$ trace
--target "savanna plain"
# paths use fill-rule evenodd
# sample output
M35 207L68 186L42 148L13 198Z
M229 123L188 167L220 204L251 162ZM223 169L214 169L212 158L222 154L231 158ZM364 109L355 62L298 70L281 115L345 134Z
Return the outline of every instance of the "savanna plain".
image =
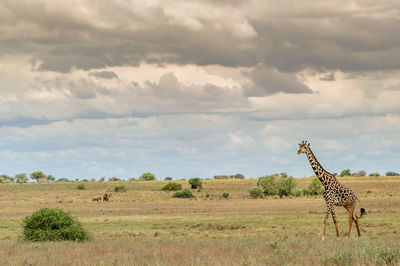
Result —
M338 180L348 186L356 193L367 213L360 221L362 237L358 237L354 224L350 238L347 237L348 225L348 214L343 207L335 207L339 223L340 239L336 238L334 226L330 217L325 241L320 240L326 207L322 196L250 199L248 190L256 184L257 179L233 180L203 180L203 189L194 191L195 199L182 199L172 198L173 193L160 190L169 181L93 182L83 182L85 190L77 190L78 182L0 184L0 265L333 265L400 265L400 177L343 177ZM82 223L94 239L87 242L27 242L22 240L22 220L36 210L45 207L67 210ZM111 190L118 185L126 186L126 192L114 192L110 201L102 202L91 201L92 197ZM311 178L297 178L299 186L304 188L311 182ZM187 180L178 181L185 188L190 188ZM230 193L227 199L221 195Z

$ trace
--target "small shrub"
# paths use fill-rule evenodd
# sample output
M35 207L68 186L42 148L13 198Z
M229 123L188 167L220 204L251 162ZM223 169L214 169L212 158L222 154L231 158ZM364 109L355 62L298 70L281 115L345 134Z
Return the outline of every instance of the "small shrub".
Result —
M30 216L26 216L22 223L23 229L23 236L25 240L32 241L64 241L68 240L73 241L87 241L91 238L80 222L76 221L70 214L60 209L41 208Z
M174 178L170 177L167 177L163 180L172 180Z
M186 189L185 190L176 192L177 193L174 193L172 197L175 198L193 198L195 197L190 190Z
M126 192L127 190L125 186L123 185L118 185L120 186L115 186L114 188L114 192Z
M258 198L263 198L264 194L263 191L263 187L257 185L253 187L250 190L250 197L255 199Z
M77 185L76 189L79 190L86 190L86 188L84 184L80 184L78 185Z
M168 183L161 188L162 191L175 191L182 190L182 185L176 182L170 182Z
M308 186L306 190L303 192L307 195L319 195L323 194L324 190L324 188L322 184L321 183L318 178L314 178Z
M222 195L223 198L228 199L230 195L230 194L226 192L225 191Z
M148 181L156 180L156 178L154 174L147 172L145 173L144 173L140 176L139 180L143 180Z
M119 178L115 177L111 177L107 180L110 181L112 182L113 181L121 181Z
M202 180L201 182L200 178L190 178L189 181L190 186L191 184L191 189L197 189L197 188L201 189L202 187Z

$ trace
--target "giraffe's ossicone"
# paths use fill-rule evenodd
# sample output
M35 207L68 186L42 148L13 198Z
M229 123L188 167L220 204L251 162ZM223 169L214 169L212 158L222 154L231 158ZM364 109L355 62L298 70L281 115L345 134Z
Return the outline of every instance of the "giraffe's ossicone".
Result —
M334 206L343 206L349 213L349 229L348 236L350 236L351 229L353 221L355 222L357 230L358 236L360 236L359 219L365 212L365 208L361 208L361 214L359 218L355 213L355 209L357 201L360 202L354 192L349 188L343 185L337 180L336 176L330 173L324 169L318 161L315 156L311 150L310 145L307 141L302 141L302 143L298 143L299 147L298 154L305 153L311 165L311 166L317 177L321 182L325 190L323 194L324 198L326 202L327 209L324 221L324 227L322 237L324 240L326 232L326 228L328 221L329 215L331 214L335 225L337 238L339 235L338 226L336 216L334 210Z

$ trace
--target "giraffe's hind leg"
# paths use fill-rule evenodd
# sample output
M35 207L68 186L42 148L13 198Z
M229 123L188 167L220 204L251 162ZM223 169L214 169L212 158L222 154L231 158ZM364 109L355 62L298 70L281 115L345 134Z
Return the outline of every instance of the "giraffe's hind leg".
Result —
M349 205L345 205L344 207L349 213L349 226L348 237L350 237L350 236L352 225L354 218L353 216L354 212L354 206Z
M348 206L344 206L347 210L349 213L349 230L348 237L350 237L351 229L353 221L355 222L357 230L358 236L361 236L359 226L358 217L354 214L355 206L353 205L346 205Z
M359 238L361 236L360 231L359 224L359 220L357 216L355 215L353 215L353 219L356 225L357 231Z

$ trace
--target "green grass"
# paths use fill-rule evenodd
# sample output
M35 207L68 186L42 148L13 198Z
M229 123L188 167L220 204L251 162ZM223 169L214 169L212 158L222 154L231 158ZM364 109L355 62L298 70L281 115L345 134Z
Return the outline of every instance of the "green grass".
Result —
M0 259L4 264L23 265L116 265L144 264L155 265L264 265L301 264L305 265L394 264L400 263L399 251L400 241L400 178L343 177L338 180L354 190L368 214L360 220L362 237L358 239L354 225L350 239L346 236L348 228L348 217L345 209L337 207L336 212L339 222L340 240L336 239L334 227L330 218L325 241L320 241L326 204L321 196L316 197L249 199L249 190L258 180L204 180L202 191L193 190L196 199L172 199L173 192L159 191L168 181L104 182L85 182L86 190L77 190L75 182L55 183L0 184ZM94 240L88 243L26 243L21 240L21 223L24 217L41 207L60 208L70 211L93 236ZM128 191L121 193L115 193L109 202L92 202L91 197L113 190L116 185L124 185ZM296 179L303 189L311 182L311 178ZM190 188L187 181L178 181L184 190ZM229 193L228 201L221 196L225 192Z

